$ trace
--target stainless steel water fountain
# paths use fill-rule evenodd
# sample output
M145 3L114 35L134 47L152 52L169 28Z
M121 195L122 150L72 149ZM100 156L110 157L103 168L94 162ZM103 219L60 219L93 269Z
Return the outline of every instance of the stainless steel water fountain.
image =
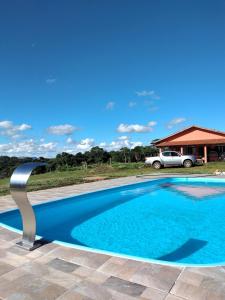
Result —
M19 209L22 219L23 229L23 233L22 240L17 243L20 247L30 251L35 249L42 245L35 241L36 231L36 220L35 216L34 211L28 199L26 187L27 187L27 182L33 170L37 167L42 166L46 166L46 163L36 162L25 163L25 164L21 165L15 169L10 179L10 190L12 197L16 203Z

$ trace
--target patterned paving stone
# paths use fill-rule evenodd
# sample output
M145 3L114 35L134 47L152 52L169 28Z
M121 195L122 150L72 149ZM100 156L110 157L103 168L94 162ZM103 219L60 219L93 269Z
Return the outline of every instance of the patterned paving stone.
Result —
M67 289L69 289L75 285L73 284L80 283L82 280L79 276L73 275L70 273L66 273L56 270L52 270L54 269L48 271L50 272L43 277L43 278L54 284L56 284L63 287Z
M18 246L14 244L13 246L7 249L7 251L15 254L18 255L24 256L28 254L27 250L24 249L19 247Z
M56 299L59 300L92 300L92 299L86 296L82 295L74 290L70 290L68 291L58 298Z
M129 259L130 260L125 261L124 265L123 263L123 268L117 273L117 277L118 277L125 280L130 280L135 273L140 269L142 268L143 264L142 262Z
M0 262L0 275L2 275L11 271L15 268L14 267L6 263L2 262Z
M112 296L110 292L104 286L93 283L94 282L85 281L81 282L75 289L75 291L83 295L95 300L108 300L112 299Z
M92 268L98 268L107 261L110 257L109 255L102 254L100 255L96 253L92 252L84 251L79 251L81 252L74 257L70 260L76 264Z
M7 300L32 300L31 296L26 294L16 293L12 294L11 296L7 297Z
M48 243L44 245L39 248L38 248L40 252L45 253L45 254L51 252L51 251L59 248L59 245L52 243Z
M82 251L77 249L71 248L59 247L55 249L49 254L49 255L53 257L58 257L67 261L73 261L71 260L78 256L82 253Z
M141 298L139 297L135 297L125 294L119 292L111 289L109 289L107 290L111 293L112 297L113 300L141 300Z
M79 267L79 266L73 263L69 262L66 261L58 258L56 258L52 260L47 264L50 266L55 269L65 272L70 273L72 272Z
M198 274L204 276L210 277L215 279L218 281L224 281L225 279L225 267L205 267L203 268L189 268L185 270L186 271L182 273L182 276L186 276L187 277L186 275L191 274L189 277L193 276L194 274Z
M124 280L116 277L110 276L103 284L103 286L117 291L122 293L130 295L136 297L136 296L140 296L146 288L145 286L127 281Z
M27 255L26 253L26 257L31 259L35 259L43 255L43 253L37 249L34 251L30 251Z
M107 278L108 279L111 276L98 271L96 271L94 272L89 276L88 275L88 280L94 283L101 284L105 282Z
M1 237L1 230L0 233L0 249L4 249L6 250L15 245L15 242L13 241L6 241L3 239L1 239L2 235ZM0 228L2 228L1 226Z
M26 271L20 268L17 268L1 276L0 279L5 279L11 281L13 281L18 278L24 276L22 275L26 275L27 273Z
M181 269L179 268L167 266L156 264L145 263L131 278L131 281L141 284L142 284L148 287L154 287L163 291L164 291L168 292L181 272Z
M98 270L99 271L104 273L109 274L113 276L117 276L122 271L124 267L125 262L126 264L126 260L118 257L112 257L106 261Z
M2 228L1 233L0 239L3 241L11 241L19 238L20 236L19 234L8 230L4 228Z
M191 268L189 269L185 269L181 275L179 279L175 284L170 292L172 294L179 297L190 300L214 299L219 300L225 300L225 273L221 269L223 268Z
M152 288L146 288L144 292L142 293L141 297L145 299L152 300L164 300L167 294L166 292L163 292L159 290Z
M13 253L0 249L0 262L6 262L13 266L17 267L22 265L30 261L29 259L23 256L17 255Z
M41 264L39 264L35 262L31 262L29 263L28 263L22 266L21 266L20 270L21 269L27 273L28 273L38 276L42 278L46 275L49 274L50 267L49 269L48 266Z
M90 277L92 273L93 274L95 271L95 269L87 267L79 266L78 266L73 273L82 277L87 278L85 277Z
M81 278L75 275L70 274L72 273L67 273L54 269L48 265L40 264L39 264L35 262L24 265L21 269L26 272L46 280L50 282L54 283L65 288L69 288L75 284L76 283L81 281Z
M46 299L51 300L55 299L65 292L65 289L55 284L50 283L47 281L33 275L29 274L21 277L13 281L10 281L2 279L0 282L0 294L3 298L12 299L19 296L21 300L23 298L27 299L30 297L31 299L40 300Z
M169 294L165 299L166 300L181 300L184 298L177 297L173 295Z

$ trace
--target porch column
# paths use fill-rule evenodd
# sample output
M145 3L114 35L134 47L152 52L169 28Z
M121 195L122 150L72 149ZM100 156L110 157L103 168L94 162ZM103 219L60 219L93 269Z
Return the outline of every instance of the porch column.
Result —
M163 148L159 147L159 153L162 153L162 149Z
M204 149L204 162L207 163L207 147L205 144Z
M184 153L183 149L184 151L183 146L181 146L180 148L180 152L182 156L183 155L183 151Z

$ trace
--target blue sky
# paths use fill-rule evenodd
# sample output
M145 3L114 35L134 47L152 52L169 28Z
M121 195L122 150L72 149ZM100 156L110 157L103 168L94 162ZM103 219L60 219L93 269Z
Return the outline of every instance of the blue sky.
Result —
M133 147L140 144L148 144L152 139L162 137L193 124L225 131L224 117L225 105L225 1L182 0L98 1L77 0L73 1L15 1L0 2L0 99L1 103L0 118L0 155L39 155L54 156L56 152L67 151L72 153L88 150L91 146L99 145L107 149L117 149L123 146Z

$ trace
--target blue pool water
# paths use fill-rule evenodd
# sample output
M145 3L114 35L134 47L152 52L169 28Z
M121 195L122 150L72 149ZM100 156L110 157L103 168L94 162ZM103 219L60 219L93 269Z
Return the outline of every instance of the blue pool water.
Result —
M207 178L171 178L169 179L160 179L78 196L34 206L37 219L37 234L49 240L54 240L111 252L149 259L188 264L219 264L225 262L225 181ZM0 223L21 230L21 221L18 209L0 214Z

